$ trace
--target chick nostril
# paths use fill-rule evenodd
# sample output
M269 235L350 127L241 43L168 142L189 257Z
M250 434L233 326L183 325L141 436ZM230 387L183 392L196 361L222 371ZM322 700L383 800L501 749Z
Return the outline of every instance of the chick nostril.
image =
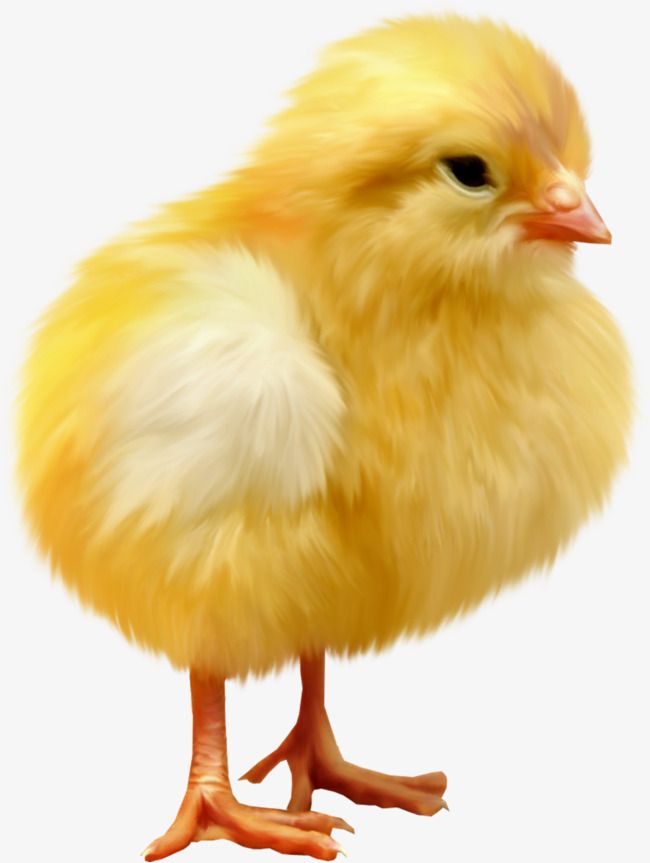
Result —
M578 191L572 187L564 183L556 183L548 188L545 196L549 204L555 209L567 211L577 208L581 202L581 197Z

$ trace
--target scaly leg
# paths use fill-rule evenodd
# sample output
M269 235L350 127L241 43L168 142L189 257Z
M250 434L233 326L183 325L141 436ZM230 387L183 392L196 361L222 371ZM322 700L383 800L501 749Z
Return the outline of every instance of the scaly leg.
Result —
M337 792L360 804L371 804L382 807L398 807L417 814L432 815L448 805L441 797L446 788L446 777L441 771L412 777L388 775L359 767L346 761L338 748L324 705L324 655L301 659L301 674L303 689L298 719L290 733L276 750L259 762L241 778L256 783L261 782L272 769L283 760L287 760L292 776L292 793L288 808L291 812L310 810L313 790L320 788Z
M190 673L193 716L193 741L192 758L187 790L175 820L165 834L150 844L143 854L146 861L155 861L181 850L193 841L224 838L250 848L270 848L282 853L309 855L320 860L333 860L341 848L329 835L333 828L351 829L343 820L320 813L291 813L284 810L268 809L240 804L233 795L228 777L225 720L225 689L223 680Z

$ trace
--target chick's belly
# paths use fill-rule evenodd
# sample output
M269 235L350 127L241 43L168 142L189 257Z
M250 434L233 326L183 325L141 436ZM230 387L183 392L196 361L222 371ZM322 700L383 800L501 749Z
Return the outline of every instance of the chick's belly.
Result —
M175 666L202 668L229 677L268 670L311 650L350 654L388 645L402 634L430 631L449 617L480 602L488 593L524 575L532 567L550 560L578 526L608 483L609 471L597 477L592 464L569 458L561 465L560 451L547 448L553 465L531 462L530 453L510 447L496 477L481 473L480 465L495 464L494 456L471 468L460 448L455 459L417 453L420 487L392 475L371 491L365 504L346 508L340 497L314 501L300 510L265 517L237 506L198 520L173 518L145 527L135 514L104 533L96 528L103 523L101 496L90 508L88 490L63 477L51 487L58 497L57 520L51 527L59 572L85 603L114 622L127 637L148 648L166 655Z
M78 447L49 459L32 506L42 545L69 586L91 607L114 623L130 640L167 656L176 667L199 667L229 677L269 670L308 651L327 650L345 655L387 645L404 633L426 632L538 565L549 562L592 510L600 506L623 456L629 409L616 405L615 393L626 393L616 378L607 399L572 401L559 414L538 397L524 416L526 435L514 435L512 422L500 427L494 440L468 438L467 423L460 423L448 446L430 444L433 433L415 435L402 450L408 460L401 473L379 472L375 485L367 484L362 498L350 498L333 481L328 495L296 510L265 517L239 506L195 518L170 517L150 525L133 513L118 523L106 522L105 499L96 493L96 458L83 463Z
M335 524L327 512L308 509L268 519L234 509L197 523L168 522L142 530L137 518L127 519L105 536L92 529L101 523L101 513L88 510L87 496L80 495L77 502L67 499L69 519L56 539L57 571L85 605L114 623L128 639L141 646L166 656L174 666L199 668L228 677L265 672L312 650L354 651L367 648L376 636L378 617L371 569L364 571L365 562L354 547L345 548Z
M436 498L398 496L392 483L375 494L382 498L382 517L359 510L343 514L332 502L303 509L297 513L262 519L238 509L196 522L169 522L141 531L136 519L125 521L108 536L95 535L89 528L102 522L98 514L76 506L74 497L62 502L67 540L57 546L59 572L85 603L114 623L132 641L167 656L174 666L202 668L229 678L269 670L312 650L351 654L388 645L402 634L431 631L448 617L474 605L497 587L524 574L530 567L552 557L582 519L583 511L568 494L532 494L530 487L487 501L484 493L449 495L443 507Z
M41 540L65 581L86 604L116 624L129 639L166 656L177 668L198 667L229 677L267 671L314 649L349 655L388 645L403 634L426 632L553 557L591 511L600 504L624 451L622 430L602 422L566 428L569 417L555 436L538 422L539 440L530 433L525 447L511 446L471 459L460 435L454 438L454 455L428 446L410 448L417 470L407 470L403 476L386 475L360 502L345 504L343 495L316 499L299 510L265 517L237 506L199 519L170 518L146 527L135 514L106 530L102 498L92 493L96 475L90 462L84 470L57 458L39 497Z

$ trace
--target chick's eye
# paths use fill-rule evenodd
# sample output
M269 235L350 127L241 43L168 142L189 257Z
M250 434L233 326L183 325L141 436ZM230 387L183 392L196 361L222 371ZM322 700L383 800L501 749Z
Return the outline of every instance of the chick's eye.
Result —
M491 180L487 163L481 157L472 155L465 156L451 157L442 160L444 167L453 177L458 183L470 189L477 189L493 185Z

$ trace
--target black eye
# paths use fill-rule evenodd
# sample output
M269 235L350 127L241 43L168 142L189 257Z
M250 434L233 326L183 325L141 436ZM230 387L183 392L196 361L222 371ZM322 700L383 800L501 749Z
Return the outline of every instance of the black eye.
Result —
M464 186L474 189L487 186L492 185L487 164L481 157L470 155L468 156L449 157L442 160L443 164L456 180Z

